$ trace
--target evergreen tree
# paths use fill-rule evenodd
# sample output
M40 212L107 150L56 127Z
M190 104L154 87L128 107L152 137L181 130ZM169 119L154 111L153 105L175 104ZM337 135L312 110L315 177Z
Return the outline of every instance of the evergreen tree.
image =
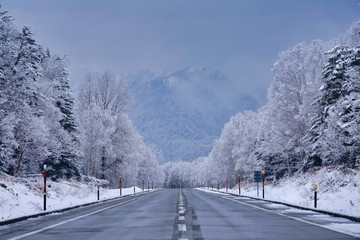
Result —
M46 146L47 130L44 126L44 119L41 114L40 104L46 99L36 90L39 85L38 78L41 74L40 62L43 57L43 50L36 44L28 27L24 27L20 32L12 25L12 18L8 16L3 11L0 23L0 45L2 58L0 63L1 75L1 96L0 109L1 115L0 148L2 167L5 171L16 176L21 168L22 164L27 165L27 170L32 171L37 162L42 160L47 155Z
M304 165L304 171L316 166L326 166L334 164L349 167L355 167L359 165L360 130L359 126L360 120L360 59L359 48L350 48L346 46L337 46L327 53L329 56L328 64L325 66L323 74L324 78L324 83L321 89L321 97L313 104L318 105L319 110L313 121L313 126L307 136L307 138L310 143L310 148L309 155Z
M51 136L58 144L53 147L50 146L49 150L51 153L44 163L48 165L48 174L53 178L65 177L68 178L75 177L79 178L80 176L79 163L81 155L79 149L79 140L78 125L75 110L75 103L69 83L68 74L66 68L66 59L58 56L51 56L48 49L46 53L46 58L42 61L43 71L42 79L49 84L46 92L51 100L49 104L53 105L56 109L52 110L58 112L57 119L53 119L49 124L52 134ZM55 120L58 124L53 125Z
M36 43L29 28L25 26L20 32L13 24L13 19L2 11L0 22L0 51L1 55L0 66L0 168L4 171L14 175L39 172L43 164L56 165L57 173L52 175L58 177L63 176L70 177L74 175L79 176L79 171L74 164L78 155L78 147L76 133L76 122L73 113L73 102L63 59L57 57L51 58L49 52L44 51L41 46ZM52 167L48 173L52 174Z

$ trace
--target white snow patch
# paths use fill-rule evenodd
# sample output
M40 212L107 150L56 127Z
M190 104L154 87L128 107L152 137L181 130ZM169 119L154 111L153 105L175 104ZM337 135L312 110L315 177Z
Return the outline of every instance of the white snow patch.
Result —
M327 225L327 227L341 231L345 231L357 236L358 237L360 237L359 228L359 224L357 223L333 223L335 224L331 224Z
M298 174L290 178L286 178L273 182L265 182L265 199L287 203L304 207L313 208L314 206L314 185L318 185L317 204L317 209L329 211L352 216L360 217L360 171L352 170L346 170L328 169L324 168L314 173ZM242 183L241 188L241 193L246 196L257 197L257 190L256 183L250 183L246 184ZM232 189L228 189L227 191L238 195L238 186L236 186ZM259 186L259 198L262 199L262 182ZM219 190L225 192L226 188Z
M1 173L0 176L0 221L8 220L19 217L43 212L43 187L44 185L42 176L37 176L25 178L17 178ZM57 210L93 202L97 202L97 185L94 183L82 183L75 180L60 180L56 182L47 179L47 211ZM120 196L120 189L109 189L100 187L100 200L110 199ZM134 187L122 188L122 196L129 195L134 193ZM142 192L142 189L135 187L135 193Z

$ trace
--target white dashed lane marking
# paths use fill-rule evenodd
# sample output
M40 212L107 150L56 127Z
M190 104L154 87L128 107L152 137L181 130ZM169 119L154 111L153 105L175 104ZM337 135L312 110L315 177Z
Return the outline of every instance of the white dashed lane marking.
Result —
M187 231L186 225L184 224L178 224L178 230L181 231Z

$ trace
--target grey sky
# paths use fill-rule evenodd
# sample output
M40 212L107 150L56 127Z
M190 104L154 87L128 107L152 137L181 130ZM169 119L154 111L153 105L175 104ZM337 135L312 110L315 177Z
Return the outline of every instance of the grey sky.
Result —
M13 16L18 27L28 24L36 35L38 42L47 46L54 52L67 55L71 58L70 77L74 87L88 71L101 71L108 69L116 73L120 73L143 69L150 70L175 70L190 66L209 66L220 70L239 86L235 91L247 92L255 96L262 94L265 102L264 94L272 79L271 69L279 51L285 50L298 42L316 39L329 40L345 32L352 22L360 18L359 0L287 0L159 0L130 0L126 1L114 0L2 0L3 10L9 10L9 14Z

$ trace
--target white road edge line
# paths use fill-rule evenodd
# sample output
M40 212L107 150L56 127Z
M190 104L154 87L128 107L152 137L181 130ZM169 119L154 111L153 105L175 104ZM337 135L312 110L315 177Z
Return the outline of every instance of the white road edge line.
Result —
M243 202L240 201L235 199L228 198L224 196L216 195L218 196L225 199L229 200L249 206L272 213L298 221L306 223L312 225L327 229L332 231L340 233L354 237L359 238L360 236L360 235L358 235L335 229L325 226L315 223L305 220L295 217L286 215L281 213L274 212L274 211L263 208L258 206Z
M131 199L133 200L130 200L113 205L102 209L96 210L98 211L91 212L87 214L70 219L67 220L62 222L45 227L25 234L21 235L8 239L9 240L15 240L30 236L44 231L50 229L64 224L70 222L86 217L103 211L113 208L117 206L122 205L133 201L136 199Z

